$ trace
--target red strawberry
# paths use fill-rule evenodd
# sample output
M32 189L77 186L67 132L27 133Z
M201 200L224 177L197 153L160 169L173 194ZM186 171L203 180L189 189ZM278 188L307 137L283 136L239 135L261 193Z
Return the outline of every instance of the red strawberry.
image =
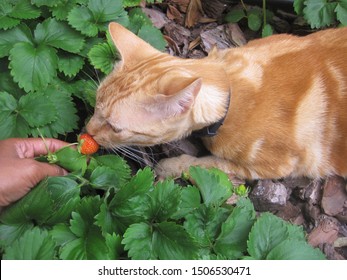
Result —
M87 155L89 155L93 154L98 151L99 147L98 143L94 140L92 136L86 133L79 136L79 144L80 142L79 149L80 153Z

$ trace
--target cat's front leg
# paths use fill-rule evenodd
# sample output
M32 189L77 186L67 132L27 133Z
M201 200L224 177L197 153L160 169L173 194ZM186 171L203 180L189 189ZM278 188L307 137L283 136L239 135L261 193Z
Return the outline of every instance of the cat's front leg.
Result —
M172 177L176 178L181 176L183 172L188 171L190 166L200 166L206 168L210 168L214 167L222 170L230 175L233 175L235 171L233 165L229 161L219 158L215 156L208 156L199 158L184 154L177 157L169 158L161 160L155 168L155 171L159 179L164 179L168 177Z
M155 168L155 172L158 178L160 179L164 179L169 177L173 177L175 178L180 177L183 172L188 171L189 167L197 164L193 164L198 160L198 158L188 155L184 154L180 156L164 159L160 161L159 162Z

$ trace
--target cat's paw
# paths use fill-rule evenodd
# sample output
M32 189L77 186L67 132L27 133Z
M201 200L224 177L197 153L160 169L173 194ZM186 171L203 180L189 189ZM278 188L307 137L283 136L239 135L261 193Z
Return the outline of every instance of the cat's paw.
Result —
M155 172L159 180L160 179L161 180L169 177L173 178L177 178L181 176L183 172L184 172L188 171L189 167L194 164L194 163L196 159L197 158L186 154L180 156L171 158L164 159L160 161L159 162L155 168Z

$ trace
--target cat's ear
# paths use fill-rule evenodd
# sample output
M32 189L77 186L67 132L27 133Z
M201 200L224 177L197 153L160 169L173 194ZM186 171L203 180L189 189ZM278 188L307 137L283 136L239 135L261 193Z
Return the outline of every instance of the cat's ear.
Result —
M151 56L160 52L154 48L149 44L121 25L112 21L109 25L109 32L113 42L120 54L122 58L123 63L127 64L133 62L133 61L137 62L140 60L145 59Z
M172 116L176 116L182 114L186 112L191 108L194 103L195 99L199 92L201 88L202 84L202 78L184 77L175 75L175 74L168 73L159 79L158 84L158 92L159 92L155 98L156 107L157 111L163 118Z

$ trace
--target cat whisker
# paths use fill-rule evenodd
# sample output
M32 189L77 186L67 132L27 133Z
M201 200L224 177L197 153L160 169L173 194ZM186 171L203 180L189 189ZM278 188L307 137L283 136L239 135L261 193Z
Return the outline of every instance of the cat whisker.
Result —
M95 69L94 68L95 75L97 79L98 85L102 84L101 83L101 79L100 79L98 71Z
M118 146L111 148L111 149L118 154L118 152L122 155L127 157L133 160L141 165L150 166L153 164L149 164L149 162L145 160L145 159L134 152L134 149L129 149L129 147L119 146Z
M97 80L95 80L95 76L93 76L88 73L84 70L81 71L94 83L95 87L96 90L99 87L100 83L101 83L99 78L97 73L96 76Z
M142 155L145 158L147 158L147 162L150 162L150 164L147 163L146 165L149 165L153 167L153 165L156 165L158 163L155 158L155 153L153 153L153 149L150 147L143 148L141 147L127 147L129 150L135 152L133 153L138 153ZM145 151L148 149L150 152Z

